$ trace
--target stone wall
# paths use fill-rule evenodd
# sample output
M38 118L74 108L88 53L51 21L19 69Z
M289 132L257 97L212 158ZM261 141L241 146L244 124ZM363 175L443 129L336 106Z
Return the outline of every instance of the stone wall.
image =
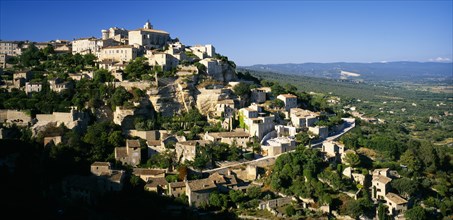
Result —
M15 124L19 126L27 126L30 122L31 124L31 116L26 113L25 111L9 110L0 110L0 122L5 122L8 124Z
M106 84L110 84L114 86L114 87L118 87L122 86L123 87L127 90L132 90L133 87L138 88L142 90L146 90L156 86L155 82L149 81L131 82L125 81L121 81L123 82L106 82Z
M216 105L218 100L228 99L231 93L231 90L227 89L207 89L201 88L203 89L198 89L198 93L196 97L196 106L199 111L203 114L207 115L211 112L215 112L216 110Z

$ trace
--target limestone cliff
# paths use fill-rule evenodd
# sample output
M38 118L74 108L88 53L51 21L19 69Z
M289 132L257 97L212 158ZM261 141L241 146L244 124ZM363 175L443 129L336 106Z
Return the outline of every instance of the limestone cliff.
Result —
M149 98L153 105L156 111L162 113L163 116L172 116L176 113L179 113L183 111L187 111L192 108L195 104L194 93L194 84L197 79L196 75L192 76L178 77L165 78L159 79L159 84L158 88L150 90Z

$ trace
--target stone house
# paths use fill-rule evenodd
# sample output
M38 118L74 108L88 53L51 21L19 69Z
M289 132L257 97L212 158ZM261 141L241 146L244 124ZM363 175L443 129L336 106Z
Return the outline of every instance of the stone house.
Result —
M192 161L196 158L197 147L202 147L212 142L208 140L188 140L190 141L186 141L178 142L176 143L175 148L177 159L177 160L182 162L185 161Z
M263 103L267 100L268 94L272 93L271 92L271 89L268 87L262 87L260 88L256 88L251 90L251 98L252 102L257 103Z
M300 128L310 127L314 125L319 119L320 114L299 108L291 108L290 111L290 116L291 122L295 127Z
M345 150L345 146L342 144L338 142L334 141L324 141L322 144L322 148L321 150L324 154L324 159L327 161L332 161L330 162L339 161L341 157Z
M227 118L232 117L234 112L235 106L234 100L230 99L224 99L226 100L221 100L217 101L217 103L215 107L215 110L214 115L218 117L223 117Z
M292 94L281 94L277 96L277 100L278 99L284 102L286 111L290 111L291 108L296 108L297 106L297 96L296 96Z
M263 155L271 156L275 156L292 150L295 150L296 147L295 140L291 138L287 137L278 137L268 140L267 139L266 145L262 145L261 147L263 152Z
M40 92L42 89L42 83L38 82L26 82L25 85L25 92L28 94L34 92Z
M227 192L232 189L236 189L238 184L235 175L230 173L226 175L223 175L216 172L216 173L211 174L208 178L196 180L188 181L185 182L186 186L186 194L188 197L189 204L198 207L204 203L207 204L209 200L209 196L211 192L218 191Z
M102 48L100 51L99 56L99 60L108 60L116 62L121 62L121 61L125 62L129 62L137 57L137 52L138 52L137 48L134 47L129 45L118 45L114 46L111 46Z
M143 181L148 182L149 182L150 179L155 178L164 178L166 173L166 170L164 169L158 169L140 168L134 168L133 171L133 175L139 176Z
M398 195L393 193L387 193L385 196L385 204L386 204L388 209L388 213L392 216L397 216L404 213L407 209L407 205L408 201L402 198Z
M328 128L327 126L317 126L313 127L308 127L309 131L310 132L314 134L314 135L318 135L319 137L319 138L323 139L327 138L329 133Z
M56 78L54 79L48 80L50 87L51 90L59 93L65 90L72 89L74 85L73 84L73 83L69 81L70 82L66 82L62 79L60 78Z
M235 142L236 146L240 146L243 148L247 148L247 143L251 141L251 139L248 132L238 130L234 131L228 132L206 132L203 139L215 142L225 143L231 145Z
M130 165L134 167L136 167L141 161L141 151L140 142L137 140L126 140L126 147L116 147L115 150L115 159L122 162L124 164Z
M178 197L186 193L186 183L184 182L171 182L170 184L169 182L168 191L169 189L168 194L169 196Z
M168 190L168 183L165 177L160 177L156 178L149 178L146 185L144 186L145 190L155 192L159 194L160 195L165 194Z
M382 175L373 175L372 180L372 198L375 200L384 200L385 198L385 196L388 192L390 188L390 183L392 179L386 176Z

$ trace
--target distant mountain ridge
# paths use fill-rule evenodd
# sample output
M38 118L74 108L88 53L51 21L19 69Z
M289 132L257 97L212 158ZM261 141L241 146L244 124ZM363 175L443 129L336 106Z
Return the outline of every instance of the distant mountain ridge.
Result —
M283 64L259 64L251 66L242 66L241 69L250 70L275 72L285 74L310 76L315 77L338 79L343 79L346 77L350 77L356 80L363 80L367 81L372 80L397 81L410 81L414 82L421 81L431 81L435 82L453 80L453 63L423 62L418 62L400 61L398 62L386 62L364 63L350 63L346 62L324 63L305 63L295 64L291 63ZM342 71L351 73L360 74L360 76L353 76L342 74Z

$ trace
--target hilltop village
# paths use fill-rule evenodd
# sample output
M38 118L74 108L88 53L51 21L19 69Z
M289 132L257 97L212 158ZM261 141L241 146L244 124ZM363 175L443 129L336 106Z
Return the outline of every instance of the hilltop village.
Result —
M45 152L50 162L43 162L47 168L39 174L55 175L43 182L40 189L46 198L54 196L63 207L58 209L58 214L65 215L71 207L82 204L92 207L104 203L107 196L130 193L131 189L173 199L177 205L162 207L162 212L178 215L194 209L198 212L229 211L241 218L256 216L263 218L298 218L302 217L351 219L356 218L369 219L381 217L404 219L404 213L411 204L411 193L393 187L392 182L400 183L403 178L390 167L375 168L363 165L374 158L359 155L356 149L348 149L340 138L355 126L357 120L348 112L334 112L331 107L337 101L322 102L300 88L259 79L247 73L237 72L235 63L217 52L213 45L186 45L165 31L155 29L148 20L141 29L130 30L114 27L101 31L101 38L91 37L75 39L71 41L58 40L45 42L0 41L1 89L0 138L11 141L18 140L36 145L34 151ZM6 169L1 174L11 179L30 167L21 167L18 153L0 154L0 164Z

